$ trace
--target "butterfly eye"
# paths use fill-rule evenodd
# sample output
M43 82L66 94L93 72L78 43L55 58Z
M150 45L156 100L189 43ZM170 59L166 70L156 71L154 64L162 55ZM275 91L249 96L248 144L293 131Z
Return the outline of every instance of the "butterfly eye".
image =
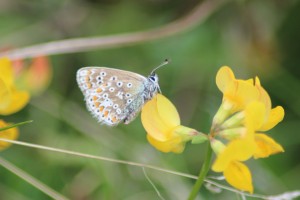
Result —
M150 80L154 82L156 81L156 78L154 76L150 76Z

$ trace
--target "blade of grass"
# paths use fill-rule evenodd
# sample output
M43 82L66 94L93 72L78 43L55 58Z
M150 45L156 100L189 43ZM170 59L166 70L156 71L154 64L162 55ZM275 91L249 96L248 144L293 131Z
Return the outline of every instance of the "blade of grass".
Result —
M2 131L12 128L26 124L33 122L33 120L29 120L27 121L26 121L14 124L4 127L0 128L0 131Z
M116 159L105 157L92 155L73 151L56 148L40 145L34 144L18 141L5 139L0 137L0 141L8 142L19 145L39 149L51 151L56 152L63 153L71 155L76 156L100 160L111 162L128 165L145 168L151 169L183 177L197 180L199 178L196 176L185 173L174 171L151 165L140 163L135 162ZM256 194L251 194L237 190L235 189L210 180L209 179L205 179L204 181L222 189L235 193L249 197L251 197L261 199L266 199L266 200L270 199L271 196ZM291 193L300 192L300 191L294 191L292 192L288 192Z
M5 159L0 157L0 165L16 175L24 180L52 198L58 200L66 200L69 198L67 198L53 190L43 183L30 175L24 171L14 165Z

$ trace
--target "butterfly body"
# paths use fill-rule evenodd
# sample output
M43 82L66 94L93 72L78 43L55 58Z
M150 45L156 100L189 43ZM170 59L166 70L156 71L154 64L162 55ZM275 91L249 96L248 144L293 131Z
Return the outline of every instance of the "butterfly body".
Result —
M156 74L152 72L149 77L145 77L136 73L112 68L100 67L87 67L77 70L77 81L80 88L84 95L87 108L98 121L107 125L112 126L116 125L122 122L126 124L130 123L134 119L141 109L144 104L149 100L159 91L158 78Z

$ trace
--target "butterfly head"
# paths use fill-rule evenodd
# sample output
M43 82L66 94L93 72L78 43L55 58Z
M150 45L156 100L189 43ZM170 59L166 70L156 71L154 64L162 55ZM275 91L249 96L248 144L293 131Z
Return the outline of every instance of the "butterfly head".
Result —
M153 69L149 77L148 78L148 79L153 85L156 92L157 94L157 92L161 93L161 91L158 83L159 79L156 73L154 72L158 69L165 65L167 65L170 61L169 59L165 59L165 61L155 68Z
M152 73L148 78L148 80L152 82L154 84L158 84L159 79L157 74L156 73Z
M151 92L155 94L158 92L161 93L161 92L158 81L159 81L158 75L154 72L148 77L148 80L151 87L150 89L150 93Z

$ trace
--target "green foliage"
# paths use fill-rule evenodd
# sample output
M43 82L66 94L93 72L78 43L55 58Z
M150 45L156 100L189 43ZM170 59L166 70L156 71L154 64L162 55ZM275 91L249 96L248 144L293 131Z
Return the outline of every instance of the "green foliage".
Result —
M300 143L298 131L300 119L299 66L299 34L300 28L299 1L232 1L219 9L203 23L188 31L162 39L124 47L96 50L80 53L64 54L50 57L53 68L53 79L49 88L41 95L33 98L25 109L9 117L0 116L7 121L14 122L30 120L35 122L20 127L20 140L38 144L118 159L146 163L191 174L197 174L205 156L201 145L188 145L184 153L180 155L160 153L148 144L139 117L132 124L113 127L102 126L90 116L84 105L83 97L77 86L75 76L77 69L86 66L106 66L132 71L146 75L166 58L170 58L172 63L158 71L161 90L177 107L183 124L203 132L207 132L212 118L221 102L221 95L215 84L215 74L222 65L230 65L239 77L259 76L274 101L274 106L282 104L286 111L286 119L271 131L272 137L283 145L286 153L256 162L250 162L249 166L254 175L255 192L270 195L300 188L299 157ZM161 26L188 13L195 5L194 1L115 1L25 1L13 1L5 0L0 3L0 23L1 49L16 48L44 42L81 37L98 36L139 31ZM145 177L141 168L78 157L14 145L1 153L1 156L70 199L158 199L155 191ZM48 199L49 197L8 171L1 167L0 174L0 199ZM148 175L165 199L186 199L192 187L194 180L151 170L147 170ZM223 190L222 195L212 194L203 188L200 195L204 199L234 199L234 194Z

